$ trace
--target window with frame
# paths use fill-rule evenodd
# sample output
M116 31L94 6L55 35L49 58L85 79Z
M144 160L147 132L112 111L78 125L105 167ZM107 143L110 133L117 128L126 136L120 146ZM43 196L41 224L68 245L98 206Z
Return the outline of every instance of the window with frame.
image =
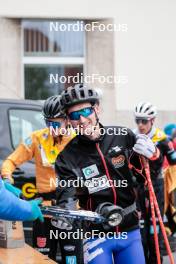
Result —
M55 94L60 94L62 90L73 84L73 78L68 78L71 77L77 76L77 81L81 83L81 75L83 74L85 50L85 31L74 31L70 29L69 31L58 31L50 30L50 21L42 20L23 20L22 23L23 45L24 84L24 97L27 99L44 99ZM57 23L68 25L76 22L73 20L57 20ZM57 76L57 82L55 77L51 81L50 75ZM82 21L77 21L77 23L82 23Z
M24 109L20 108L21 109L10 109L9 112L9 120L11 135L12 147L13 145L14 149L18 146L20 142L25 140L33 131L39 130L45 127L45 122L43 117L41 111L37 110Z

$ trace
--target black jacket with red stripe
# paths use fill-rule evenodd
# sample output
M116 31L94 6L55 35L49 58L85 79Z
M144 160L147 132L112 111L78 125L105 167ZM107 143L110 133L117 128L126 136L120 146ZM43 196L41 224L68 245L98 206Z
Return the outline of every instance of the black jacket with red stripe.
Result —
M126 128L118 127L105 127L106 134L100 137L97 141L92 141L84 136L78 136L73 139L58 156L56 160L55 167L58 176L57 201L58 205L72 210L73 200L79 200L79 204L82 209L95 211L99 204L105 202L110 202L119 206L125 208L133 204L136 198L133 185L134 172L129 169L128 161L133 152L132 149L136 140L135 136L132 131ZM126 231L138 228L138 216L136 210L125 217L124 221L119 225L119 230ZM133 162L136 167L140 167L139 155L133 155ZM98 228L102 230L101 226L91 224L91 228L97 229Z

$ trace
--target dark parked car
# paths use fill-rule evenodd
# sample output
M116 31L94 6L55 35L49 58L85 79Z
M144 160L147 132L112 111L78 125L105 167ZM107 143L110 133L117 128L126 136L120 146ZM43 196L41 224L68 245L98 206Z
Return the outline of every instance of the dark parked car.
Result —
M42 103L37 101L23 100L0 99L0 151L0 166L5 158L11 153L12 153L21 141L28 137L31 132L45 127L45 124L42 115L41 111L42 107ZM33 161L28 161L30 162L26 162L14 171L13 175L14 181L15 186L22 188L26 195L29 199L35 197L35 167ZM31 223L24 223L25 237L27 243L31 244L32 241L31 230L32 232Z

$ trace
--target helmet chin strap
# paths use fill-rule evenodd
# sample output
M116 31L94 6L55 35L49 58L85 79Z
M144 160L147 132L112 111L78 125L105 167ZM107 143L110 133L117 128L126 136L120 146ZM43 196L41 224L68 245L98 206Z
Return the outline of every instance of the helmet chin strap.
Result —
M95 128L98 124L99 122L99 118L94 108L95 118L96 116L96 123L94 128L95 130Z
M99 123L99 118L96 112L94 106L93 108L95 115L96 119L96 123L94 127L92 133L91 131L91 135L95 132L96 128Z
M148 137L151 138L154 136L156 129L153 125L150 130L147 134Z

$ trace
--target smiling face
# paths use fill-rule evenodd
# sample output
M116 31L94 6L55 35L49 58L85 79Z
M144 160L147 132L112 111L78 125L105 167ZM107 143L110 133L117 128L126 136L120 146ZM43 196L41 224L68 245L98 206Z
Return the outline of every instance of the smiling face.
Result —
M88 102L84 103L83 103L73 106L71 106L68 110L68 117L72 126L77 129L78 133L82 134L90 138L94 138L95 134L94 132L96 131L99 126L99 124L97 124L97 118L99 114L99 105L96 104L93 106Z

